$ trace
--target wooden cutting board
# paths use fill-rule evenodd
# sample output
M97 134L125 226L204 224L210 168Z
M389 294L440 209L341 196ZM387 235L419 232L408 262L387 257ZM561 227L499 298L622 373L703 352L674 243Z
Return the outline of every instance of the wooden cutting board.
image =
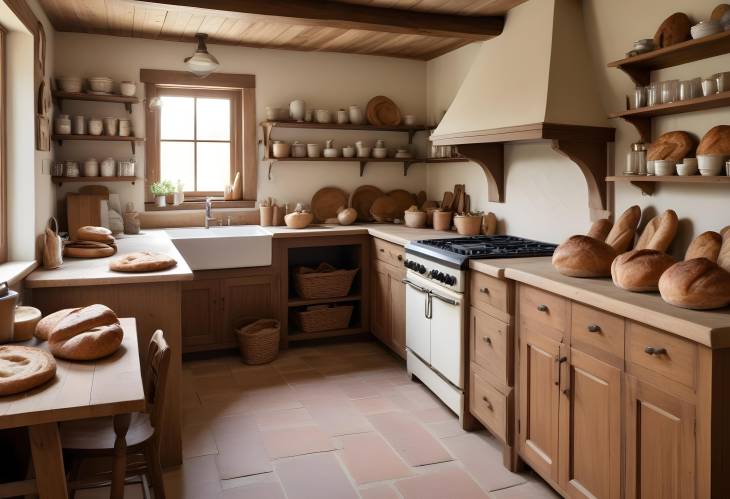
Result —
M71 240L77 240L76 233L79 228L85 226L101 226L101 218L100 208L102 199L108 199L108 195L100 194L84 194L68 193L66 200L67 222L68 224L69 236Z

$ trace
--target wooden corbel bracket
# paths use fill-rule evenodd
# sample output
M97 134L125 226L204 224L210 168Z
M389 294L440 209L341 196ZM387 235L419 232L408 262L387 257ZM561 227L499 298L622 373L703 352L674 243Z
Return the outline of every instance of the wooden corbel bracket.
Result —
M610 217L611 213L607 209L607 189L605 179L607 172L607 146L605 142L599 141L584 141L553 139L552 144L552 149L571 159L580 169L585 178L588 189L590 216L592 221Z
M488 201L504 203L504 146L502 142L494 142L490 143L484 143L462 144L457 146L457 152L462 156L480 165L486 175L488 184Z

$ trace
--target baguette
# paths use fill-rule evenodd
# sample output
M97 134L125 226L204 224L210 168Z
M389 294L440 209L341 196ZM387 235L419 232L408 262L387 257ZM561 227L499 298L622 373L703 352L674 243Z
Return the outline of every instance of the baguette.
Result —
M571 237L557 248L553 254L552 265L562 274L573 277L606 277L611 275L611 264L618 253L613 247L605 242L583 235L576 235Z
M611 222L607 219L599 219L593 223L589 231L586 235L593 238L604 242L606 238L610 231L612 227Z
M720 308L730 305L730 273L720 267L715 263L706 258L696 258L677 263L664 272L659 280L659 289L662 299L672 305L684 308L702 310Z
M664 252L668 249L675 237L678 229L678 218L676 214L673 210L667 210L660 216L654 217L645 227L635 246L635 249L650 249Z
M623 253L630 248L635 236L636 230L641 217L641 209L635 205L626 210L621 216L606 237L605 241L608 245L612 246L617 254Z
M622 254L615 258L611 266L611 274L614 284L620 288L636 292L657 291L660 277L666 270L677 262L673 257L661 251L649 249L639 249Z
M696 237L690 244L685 254L685 260L690 260L698 258L705 258L714 263L717 262L720 253L722 242L722 236L716 232L712 231L707 231Z

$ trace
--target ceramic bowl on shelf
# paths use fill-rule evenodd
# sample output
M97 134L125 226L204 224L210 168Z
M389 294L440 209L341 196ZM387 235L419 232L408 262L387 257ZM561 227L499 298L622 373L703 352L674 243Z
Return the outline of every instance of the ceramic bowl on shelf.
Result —
M113 80L109 77L97 76L88 78L89 87L92 92L111 93L112 91Z
M122 81L120 84L120 92L122 96L132 97L136 95L136 88L137 88L135 83L130 81Z
M351 158L355 156L355 149L352 145L342 146L342 156L346 158Z
M372 153L373 157L379 159L383 159L387 157L387 148L383 147L376 147L372 149Z
M317 123L326 124L331 122L331 112L326 109L317 109L314 114L315 120Z
M692 176L697 174L698 169L696 164L678 163L676 166L677 175L682 176Z
M275 158L284 158L289 157L290 153L290 144L285 142L275 141L272 145L272 153Z
M358 149L357 153L357 157L360 158L366 158L370 157L371 148L368 146L360 146Z
M59 86L62 91L70 93L77 93L81 92L82 88L82 79L79 77L62 76L56 79Z
M713 20L708 20L706 21L701 21L697 24L691 27L690 31L693 39L697 39L712 35L721 32L723 29L723 27L719 21Z
M407 227L416 228L421 228L426 226L427 218L427 213L424 211L404 211L404 222Z
M414 115L408 114L404 116L404 125L409 126L414 126L416 123L416 116Z
M317 143L311 143L307 144L307 156L310 158L316 158L321 157L321 145Z
M291 156L297 158L303 158L307 156L307 145L298 141L291 144Z
M654 160L654 171L656 176L673 176L675 172L675 162L672 160Z
M698 155L697 157L700 174L704 176L715 176L720 175L725 161L725 156L721 155Z

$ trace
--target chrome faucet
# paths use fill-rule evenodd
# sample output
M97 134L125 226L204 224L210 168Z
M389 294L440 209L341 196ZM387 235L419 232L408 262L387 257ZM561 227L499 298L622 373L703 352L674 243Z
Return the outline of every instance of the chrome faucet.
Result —
M205 210L204 220L205 228L208 229L211 221L215 222L216 220L212 215L212 197L205 197L205 205L204 212Z

